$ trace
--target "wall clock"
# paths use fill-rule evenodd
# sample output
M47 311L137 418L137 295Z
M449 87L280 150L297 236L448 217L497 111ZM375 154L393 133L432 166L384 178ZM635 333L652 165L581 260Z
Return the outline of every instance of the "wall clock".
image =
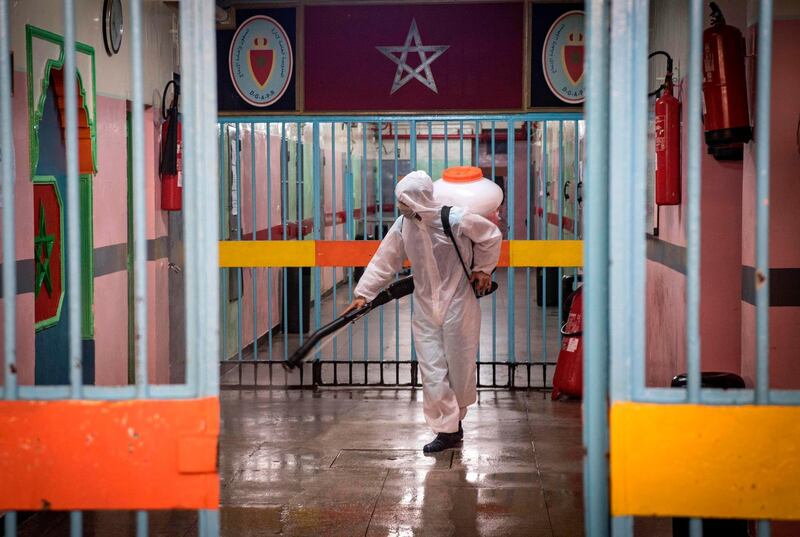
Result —
M103 28L104 42L107 53L111 56L119 52L123 35L123 13L121 0L104 0L103 11Z

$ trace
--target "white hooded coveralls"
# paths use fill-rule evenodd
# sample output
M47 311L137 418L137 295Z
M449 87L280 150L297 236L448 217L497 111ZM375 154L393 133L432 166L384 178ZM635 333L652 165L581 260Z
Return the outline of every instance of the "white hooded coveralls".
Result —
M414 171L398 182L395 191L398 202L405 204L415 214L411 217L400 217L391 227L361 278L355 290L355 295L371 301L401 270L407 256L413 268L415 306L412 327L423 386L423 406L425 419L434 432L455 433L468 408L476 399L476 362L480 333L481 313L478 301L460 263L452 242L444 232L441 223L441 204L434 200L432 180L424 171ZM450 226L467 268L490 274L498 264L501 246L501 234L497 226L486 219L454 206L450 213Z

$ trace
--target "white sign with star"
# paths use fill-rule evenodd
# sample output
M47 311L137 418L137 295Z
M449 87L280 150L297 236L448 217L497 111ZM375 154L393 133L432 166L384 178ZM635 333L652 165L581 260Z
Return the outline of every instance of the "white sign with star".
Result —
M403 46L376 46L378 50L398 66L390 94L393 94L411 80L416 79L432 91L438 94L438 90L430 67L432 63L448 49L450 45L433 45L423 46L416 20L413 18ZM408 65L407 58L409 53L416 53L419 57L420 63L415 69Z

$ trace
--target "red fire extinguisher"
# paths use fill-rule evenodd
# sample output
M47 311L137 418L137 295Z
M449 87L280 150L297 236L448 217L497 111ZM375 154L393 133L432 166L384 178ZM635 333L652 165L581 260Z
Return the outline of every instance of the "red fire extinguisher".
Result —
M583 374L582 307L582 285L574 291L567 321L561 328L562 344L553 378L553 389L551 397L554 401L562 395L578 398L582 397Z
M709 153L719 160L742 160L742 145L750 140L752 136L747 99L745 65L745 43L741 32L736 28L726 24L723 14L715 2L711 2L711 26L705 29L703 35L703 81L702 85L705 138Z
M161 179L161 210L178 211L182 209L182 153L181 149L182 131L179 115L178 103L180 92L179 85L176 80L171 80L165 87L162 96L162 116L164 120L162 125L159 172ZM171 84L173 88L173 98L170 108L166 108L166 96Z
M681 103L673 94L673 61L670 55L663 51L657 51L650 54L650 58L657 55L664 55L667 59L667 65L664 84L649 95L653 96L660 93L655 103L655 200L658 205L679 205L681 201L681 170L680 147L680 125Z

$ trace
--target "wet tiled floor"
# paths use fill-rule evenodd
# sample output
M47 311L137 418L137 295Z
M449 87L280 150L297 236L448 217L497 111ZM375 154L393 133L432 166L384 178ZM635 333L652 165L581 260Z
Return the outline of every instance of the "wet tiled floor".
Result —
M484 391L464 422L465 436L463 448L430 457L422 454L420 447L432 437L421 416L421 393L407 390L328 390L317 392L224 392L223 459L223 533L231 535L396 535L476 535L582 536L581 455L580 404L573 402L551 402L546 394L532 392ZM259 529L241 527L244 520L259 518Z

